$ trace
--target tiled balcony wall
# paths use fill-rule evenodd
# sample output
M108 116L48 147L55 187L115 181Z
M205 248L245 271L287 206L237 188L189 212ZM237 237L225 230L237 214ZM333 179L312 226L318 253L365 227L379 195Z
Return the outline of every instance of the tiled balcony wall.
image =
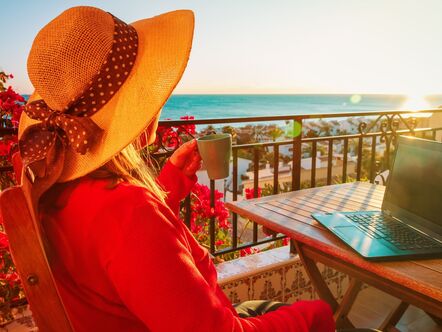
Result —
M274 249L249 256L218 264L217 267L220 286L232 303L236 303L251 300L271 300L292 303L299 300L306 300L317 299L318 297L298 256L289 253L289 246ZM322 264L317 265L336 299L341 299L349 283L349 277Z

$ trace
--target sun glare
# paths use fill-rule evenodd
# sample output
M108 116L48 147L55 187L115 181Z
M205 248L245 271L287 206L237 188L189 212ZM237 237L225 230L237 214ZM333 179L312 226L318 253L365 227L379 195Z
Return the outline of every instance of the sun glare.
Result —
M402 111L411 112L404 117L422 117L424 118L429 117L433 114L429 112L422 112L433 108L426 99L424 95L407 95L406 99L399 109Z

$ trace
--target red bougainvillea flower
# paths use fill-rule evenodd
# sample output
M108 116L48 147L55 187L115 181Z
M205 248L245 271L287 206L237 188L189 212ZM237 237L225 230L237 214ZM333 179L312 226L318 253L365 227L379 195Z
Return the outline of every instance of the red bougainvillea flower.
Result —
M0 156L7 156L9 153L9 147L8 145L5 141L1 140L0 143Z
M8 136L6 139L0 140L0 157L7 157L8 162L11 162L11 158L13 153L16 149L17 141L17 137L15 136Z
M245 195L246 199L250 199L255 198L254 195L254 188L246 188L245 191ZM263 188L259 187L257 189L257 197L261 197L262 193L262 189Z
M0 303L7 308L9 304L23 296L23 292L20 286L21 282L15 270L9 249L9 242L6 234L0 231ZM12 87L5 88L5 84L8 79L13 78L13 76L0 71L0 106L1 126L9 128L16 128L23 109L24 102L24 98L13 90ZM0 143L0 162L2 166L11 162L12 153L16 150L17 136L15 135L1 136ZM14 173L11 172L0 178L0 190L5 188L11 185L15 182ZM6 309L1 315L9 314ZM0 215L0 225L2 223Z
M227 247L231 245L231 224L229 220L229 213L222 200L223 194L216 190L214 193L215 198L214 207L211 207L210 200L210 190L207 186L196 183L192 189L191 200L190 227L191 231L197 240L205 246L210 246L209 227L210 221L213 216L215 223L215 246L220 247L220 246Z
M259 253L261 251L257 248L247 247L249 248L247 248L240 250L240 256L242 257L250 255L255 253Z
M159 125L156 132L156 139L153 144L155 151L161 147L169 149L175 149L179 147L183 142L189 140L188 136L194 137L192 136L196 134L196 127L193 123L188 125L170 126ZM146 146L146 133L144 133L140 136L141 146ZM195 118L192 116L182 116L179 120L192 120ZM170 118L166 118L163 120L171 120Z
M193 135L197 134L196 133L196 127L194 124L190 124L188 125L180 125L177 129L178 134ZM194 120L194 116L190 116L186 115L187 116L182 116L181 115L180 120Z
M0 92L0 109L2 116L6 116L6 118L10 118L12 122L13 127L18 127L18 121L23 110L23 104L25 101L23 97L17 93L10 86L5 90Z
M200 225L196 225L195 222L191 222L191 232L194 233L199 233L203 231L203 227Z
M9 242L7 237L5 233L1 232L0 233L0 250L9 248Z
M10 287L14 287L15 285L20 283L20 280L18 274L15 272L11 272L13 273L6 274L5 279L8 283Z
M223 194L216 190L215 191L215 203L213 209L210 205L210 190L207 186L196 183L192 190L193 197L192 204L192 211L193 219L195 220L203 218L210 219L211 217L215 217L218 227L225 229L230 228L230 222L228 221L229 215L228 211L223 201L220 200L223 198Z

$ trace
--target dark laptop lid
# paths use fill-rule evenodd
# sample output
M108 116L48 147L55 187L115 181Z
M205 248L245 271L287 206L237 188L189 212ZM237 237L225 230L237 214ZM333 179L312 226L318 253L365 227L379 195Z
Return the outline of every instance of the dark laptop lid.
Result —
M398 137L398 144L393 166L388 178L387 186L382 208L401 220L409 221L413 224L418 224L439 234L442 234L442 143L434 141L402 136Z

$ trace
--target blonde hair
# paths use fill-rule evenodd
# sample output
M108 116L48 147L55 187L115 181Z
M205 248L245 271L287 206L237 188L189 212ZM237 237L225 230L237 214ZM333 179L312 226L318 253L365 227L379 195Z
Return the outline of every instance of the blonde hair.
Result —
M121 151L103 166L85 176L97 179L109 179L108 189L113 189L119 182L126 182L143 187L150 191L157 199L164 203L167 193L156 183L153 168L148 166L153 164L148 151L143 151L143 157L141 155L138 142L134 142ZM53 186L41 197L40 202L42 208L46 211L53 209L62 209L67 203L67 201L61 201L56 204L53 203L59 198L61 192L70 187L70 184L80 181L81 178L69 182L60 183Z
M90 173L89 176L95 178L108 178L112 180L109 187L113 187L120 182L123 181L146 188L163 203L165 202L166 192L155 182L155 173L149 165L153 163L148 152L143 152L143 159L137 147L138 141L130 144L124 149L116 155L108 162L103 166L97 170Z

